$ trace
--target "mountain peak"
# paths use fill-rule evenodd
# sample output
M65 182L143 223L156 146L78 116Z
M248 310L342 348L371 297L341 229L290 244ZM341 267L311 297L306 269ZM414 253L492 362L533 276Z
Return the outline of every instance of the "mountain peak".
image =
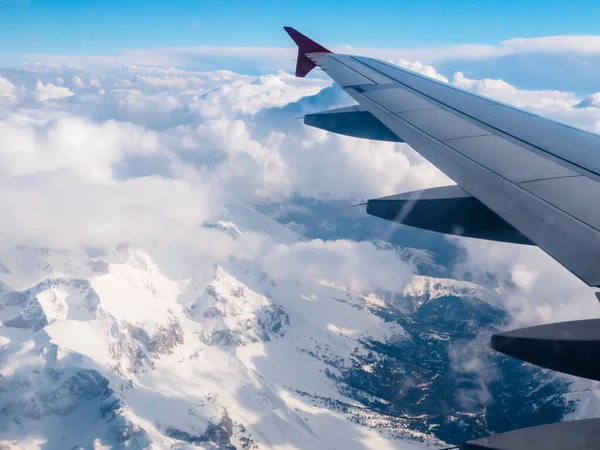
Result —
M237 346L259 341L266 342L285 333L285 329L289 322L289 317L282 307L276 304L269 298L254 291L246 286L221 266L217 266L212 280L201 293L189 302L186 309L192 318L202 324L200 335L203 342L212 345Z

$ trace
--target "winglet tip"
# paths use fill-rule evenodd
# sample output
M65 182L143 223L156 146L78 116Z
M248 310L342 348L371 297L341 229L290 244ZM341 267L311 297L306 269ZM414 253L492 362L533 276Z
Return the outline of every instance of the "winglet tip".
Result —
M315 53L319 52L326 53L332 53L331 51L309 38L292 27L288 26L284 26L283 28L295 43L298 47L298 55L295 75L298 77L304 77L316 66L314 62L309 59L306 55L306 53Z
M283 28L294 42L296 43L303 53L311 53L315 52L332 53L331 51L321 45L292 27L288 26L284 26Z

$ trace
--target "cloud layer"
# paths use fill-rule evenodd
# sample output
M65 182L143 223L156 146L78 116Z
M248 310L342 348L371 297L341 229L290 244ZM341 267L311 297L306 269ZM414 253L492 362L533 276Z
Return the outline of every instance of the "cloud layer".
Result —
M353 199L425 184L410 169L423 167L424 179L444 178L422 160L410 155L406 146L355 141L308 129L294 119L305 111L324 109L349 101L322 79L299 80L283 71L261 76L240 75L229 71L191 72L173 68L133 67L91 74L79 68L36 64L27 71L7 70L0 73L0 98L4 106L0 115L0 188L0 208L7 213L0 226L0 255L27 248L80 252L93 247L105 252L123 245L147 249L172 276L189 277L206 261L223 261L233 256L258 262L276 278L304 261L321 260L320 269L307 272L305 278L329 277L359 290L401 287L410 275L410 267L393 252L379 250L370 243L316 241L277 246L266 231L247 232L240 237L207 225L215 222L230 209L229 204L284 200L293 196ZM378 276L389 265L406 274L402 277ZM346 270L336 276L331 260L341 261Z
M201 64L208 68L207 64L215 64L215 59L222 63L221 67L227 66L231 68L242 62L252 62L256 68L267 69L286 67L282 62L287 59L291 60L295 55L295 48L261 47L169 47L153 49L133 49L127 50L116 56L76 55L36 54L4 55L23 61L28 61L27 67L39 67L42 63L50 64L56 68L65 65L72 67L95 65L118 67L127 64L134 64L150 66L169 66L188 67ZM382 59L395 59L400 57L414 61L418 60L431 64L448 60L497 58L511 55L572 54L587 56L600 55L600 36L593 35L567 36L558 35L529 38L514 38L503 41L496 45L472 44L462 44L431 48L411 49L354 48L349 45L331 49L336 52L366 55Z
M286 202L296 197L349 202L452 182L406 145L352 139L305 127L295 119L307 113L350 104L350 100L328 81L318 77L299 79L281 71L255 77L224 70L207 72L189 71L174 67L130 66L91 73L75 65L37 63L26 66L26 70L3 70L0 74L0 133L3 137L0 147L0 209L9 212L0 225L0 250L9 251L18 247L53 248L111 248L125 244L151 249L181 275L207 256L218 261L233 255L259 261L275 279L291 273L320 282L335 278L356 290L382 289L397 290L409 279L412 268L392 252L381 250L368 243L313 241L275 246L267 233L258 230L236 241L227 233L205 225L217 221L231 203ZM512 306L519 321L531 322L569 315L569 309L561 307L576 297L589 299L589 290L538 251L460 239L467 252L464 262L454 270L457 276L484 277L490 273L511 288ZM587 98L556 90L523 90L499 79L473 79L458 71L448 78L425 63L397 60L399 64L438 79L588 129L600 131L600 111L595 93Z

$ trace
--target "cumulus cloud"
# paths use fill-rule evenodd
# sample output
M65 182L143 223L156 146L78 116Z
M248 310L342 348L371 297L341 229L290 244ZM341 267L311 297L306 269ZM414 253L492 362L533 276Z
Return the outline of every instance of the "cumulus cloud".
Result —
M552 108L568 108L576 105L580 102L573 93L554 90L525 90L519 89L502 80L496 79L484 79L476 80L465 77L463 73L458 72L453 75L452 83L460 87L474 91L479 94L494 98L505 103L509 103L522 108L545 110L546 112Z
M395 251L378 249L370 242L354 242L345 240L331 241L323 241L318 239L307 242L301 242L290 245L278 245L269 253L262 257L261 264L274 279L311 280L316 280L322 283L338 282L355 292L367 292L380 289L395 292L401 291L413 275L411 265L399 259Z
M128 123L109 121L99 124L95 124L78 117L69 116L43 122L35 122L26 116L14 114L0 123L0 133L4 137L0 143L0 160L3 171L12 175L23 175L66 168L72 169L83 178L108 180L112 179L112 166L129 153L151 153L159 151L159 139L156 133Z
M14 93L15 89L15 85L5 78L0 75L0 102L10 102L15 101L16 97Z
M559 53L564 52L588 54L600 54L600 36L589 35L587 36L562 36L552 36L532 38L515 38L504 41L501 45L516 53Z
M438 80L444 82L448 82L448 79L444 76L438 73L433 66L421 63L420 61L409 61L399 58L392 62L397 65L422 74Z
M43 102L43 101L61 98L73 96L74 94L69 88L57 86L51 83L43 84L42 82L38 81L35 86L35 96L38 101Z
M496 45L470 44L463 44L415 49L410 48L396 49L366 48L350 48L349 53L368 55L382 59L389 59L394 60L399 57L414 60L424 61L430 64L435 64L450 60L477 60L499 58L515 55L562 55L567 54L583 56L591 56L600 55L600 36L562 36L548 36L529 38L514 38L503 41Z
M281 107L307 96L315 95L324 87L330 85L331 81L315 79L306 80L298 79L292 75L280 71L275 74L271 74L260 76L252 80L237 80L232 83L221 84L204 94L201 111L206 116L217 116L227 111L238 111L253 114L265 108L274 107ZM216 81L222 81L221 75Z
M368 243L310 241L273 247L272 241L261 232L245 233L237 242L229 234L203 226L219 217L228 202L286 201L297 197L353 201L449 183L448 179L406 145L341 137L305 126L294 119L308 112L324 110L353 103L341 90L330 87L331 82L317 77L298 79L280 70L260 77L222 70L210 72L186 71L179 68L128 66L116 71L97 71L93 75L75 67L35 65L32 72L7 71L0 80L0 98L11 99L0 113L0 185L5 195L0 196L0 208L11 213L0 226L0 248L7 252L13 246L69 248L87 245L112 248L122 242L148 248L180 267L194 267L187 263L208 254L218 260L234 255L256 259L276 280L289 274L326 281L334 279L356 290L380 289L399 290L409 278L411 270L393 251L383 251ZM524 249L515 253L483 242L484 249L467 242L467 259L456 270L457 276L487 278L491 272L510 289L511 307L522 322L534 322L570 312L560 307L568 296L589 299L589 292L542 254L533 259ZM600 119L592 97L586 101L567 91L521 90L501 80L470 78L458 72L451 79L455 85L594 130ZM449 81L431 66L417 62L398 61L403 66L443 81ZM566 280L560 289L545 289L558 279ZM73 98L69 102L52 101L68 96ZM67 81L58 87L57 77Z
M161 86L182 88L198 86L204 83L204 80L194 76L185 77L179 76L153 76L139 75L138 80L149 85L159 87Z
M600 108L596 107L599 95L593 94L583 99L571 92L555 90L530 90L520 89L500 79L472 79L467 77L461 72L456 72L452 78L452 83L457 86L514 106L528 110L543 116L595 132L600 131Z
M592 290L541 250L535 247L490 242L472 239L452 239L465 249L465 259L454 268L454 275L460 278L467 278L500 290L507 307L512 314L515 327L560 321L580 319L600 316L597 301Z
M319 196L330 195L329 189L337 180L355 178L351 184L343 184L333 194L342 198L352 198L365 186L367 195L379 184L374 170L382 175L399 155L398 171L408 172L413 160L401 154L408 149L390 144L371 148L368 141L340 140L301 126L286 107L310 98L302 108L326 109L337 104L328 93L317 96L331 82L319 79L299 80L283 71L263 76L240 75L229 71L193 73L171 68L128 67L118 71L98 72L92 76L79 69L45 66L41 72L8 72L3 88L13 101L0 115L0 187L0 208L10 213L0 226L0 250L5 254L17 248L46 248L75 252L91 246L109 251L120 245L142 247L179 276L189 276L200 260L222 261L232 256L262 261L270 271L274 259L291 266L297 263L292 254L298 252L301 259L310 251L325 261L348 259L342 280L353 288L398 286L411 271L393 252L379 252L370 244L316 242L310 250L273 248L272 240L259 230L235 237L205 224L215 222L230 201L256 202L266 198L282 201L293 195ZM327 152L330 147L332 160L352 159L321 179L311 176L319 152ZM402 276L383 271L371 281L357 272L364 272L371 257L402 271ZM398 186L398 173L385 184L385 189ZM66 96L74 97L70 102L51 102ZM307 160L301 158L303 149L313 152ZM383 161L369 154L381 150Z
M13 245L60 248L71 248L76 245L87 243L113 247L120 242L128 242L149 245L156 239L165 236L167 232L177 233L179 227L189 227L198 226L209 215L211 210L207 192L183 182L156 177L146 177L114 183L87 183L67 169L32 176L2 179L3 195L0 201L4 210L10 212L2 224L2 245L6 248Z
M576 107L581 108L600 108L600 92L598 92L588 96L576 105Z

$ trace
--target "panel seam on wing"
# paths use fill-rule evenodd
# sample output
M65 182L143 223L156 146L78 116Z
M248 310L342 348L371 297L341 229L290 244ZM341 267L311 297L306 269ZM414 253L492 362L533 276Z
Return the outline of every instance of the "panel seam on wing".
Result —
M461 111L414 88L409 86L395 78L380 71L364 62L352 57L355 60L372 70L379 72L383 75L391 78L406 89L442 106L446 110L458 116L482 125L501 134L496 134L500 137L506 139L504 135L515 141L522 147L537 154L551 160L554 158L573 167L566 168L576 168L585 172L581 175L593 174L596 181L600 181L600 174L538 146L504 131ZM406 72L407 74L418 76L423 79L456 91L456 92L465 93L475 98L481 98L471 93L457 89L450 85L443 84L435 80L426 78L417 74L410 72ZM558 125L564 126L577 131L593 135L592 133L588 133L583 130L579 130L560 123L549 120ZM505 105L500 103L490 103L490 106L501 106L510 108L516 110L509 105ZM515 111L524 112L534 117L539 117L525 111L517 110ZM535 151L521 145L524 144L536 150ZM389 67L402 70L403 69L390 66ZM545 121L550 119L541 118Z

